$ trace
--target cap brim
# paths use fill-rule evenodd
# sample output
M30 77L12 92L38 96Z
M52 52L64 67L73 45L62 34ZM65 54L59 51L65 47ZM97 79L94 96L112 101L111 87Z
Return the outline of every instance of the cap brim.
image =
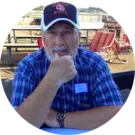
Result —
M70 23L74 26L79 29L79 24L75 24L74 22L69 19L65 18L59 18L54 20L46 26L45 25L43 21L44 20L42 16L41 22L41 26L43 30L44 31L48 30L51 26L57 22L62 21L66 21Z

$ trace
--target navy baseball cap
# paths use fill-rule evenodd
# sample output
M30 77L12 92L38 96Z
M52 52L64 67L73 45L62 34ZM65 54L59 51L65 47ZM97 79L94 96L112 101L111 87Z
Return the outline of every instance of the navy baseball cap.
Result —
M63 2L59 2L55 3L48 5L44 8L43 13L41 20L41 26L44 32L45 31L49 29L47 28L49 28L54 24L59 21L66 21L70 23L74 26L79 29L79 23L78 14L77 10L75 6L71 4Z

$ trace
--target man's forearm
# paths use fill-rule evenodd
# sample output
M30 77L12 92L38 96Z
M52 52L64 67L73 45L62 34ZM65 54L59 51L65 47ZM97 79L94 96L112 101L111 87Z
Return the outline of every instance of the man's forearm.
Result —
M17 109L16 107L16 111L26 120L33 125L37 127L40 127L44 122L44 120L47 115L50 108L50 104L51 104L54 97L55 96L58 89L58 87L55 83L51 82L48 82L46 78L43 78L43 79L38 86L30 96L26 99L25 100Z
M109 106L107 107L101 107L95 108L90 110L82 111L67 113L65 120L65 127L68 128L72 128L85 129L89 129L91 130L96 128L102 125L112 118L116 113L120 110L121 106Z

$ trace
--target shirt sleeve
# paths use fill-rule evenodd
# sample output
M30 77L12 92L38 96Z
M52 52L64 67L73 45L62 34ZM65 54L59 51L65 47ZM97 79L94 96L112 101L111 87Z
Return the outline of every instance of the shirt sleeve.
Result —
M106 106L119 105L123 105L123 103L120 92L118 87L115 83L113 79L112 75L105 61L101 58L99 60L96 64L94 64L93 82L94 85L92 95L93 106L95 107L102 106Z
M32 69L32 66L31 66L24 62L20 62L16 70L13 82L13 87L11 101L12 106L15 108L19 106L23 103L24 99L28 97L33 91L35 88L35 84L34 73Z

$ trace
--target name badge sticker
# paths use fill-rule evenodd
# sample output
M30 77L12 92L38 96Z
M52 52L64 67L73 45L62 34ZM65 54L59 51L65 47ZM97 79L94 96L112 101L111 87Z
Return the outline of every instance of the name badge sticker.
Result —
M75 84L75 94L81 93L84 92L88 92L88 88L87 83L78 83L80 84Z

